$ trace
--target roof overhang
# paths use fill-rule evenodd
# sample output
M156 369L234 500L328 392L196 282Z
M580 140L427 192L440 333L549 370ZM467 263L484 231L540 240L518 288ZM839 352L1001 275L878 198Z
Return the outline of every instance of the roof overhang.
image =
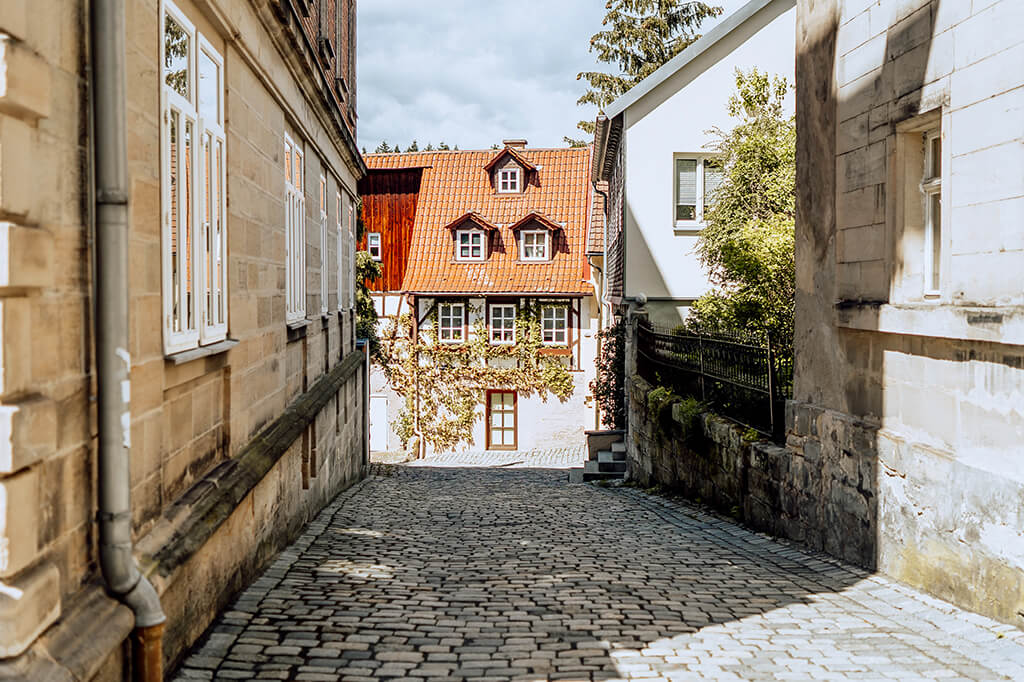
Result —
M796 6L796 0L751 0L742 7L719 23L710 31L663 65L649 76L635 85L605 109L604 114L609 120L614 119L635 103L649 94L671 77L689 66L716 44L734 32L741 29L753 18L760 13L765 12L763 25ZM763 26L757 26L758 31Z
M617 115L613 120L602 114L598 116L595 125L595 132L594 151L591 172L591 182L595 183L608 180L611 174L621 138L623 123L623 118L622 114Z
M498 226L483 218L479 213L470 211L462 215L446 225L442 228L448 230L453 230L462 226L467 222L472 222L482 229L489 231L498 231Z
M518 221L509 226L510 231L515 231L522 228L531 222L535 222L551 232L565 229L562 225L553 221L543 214L534 210Z

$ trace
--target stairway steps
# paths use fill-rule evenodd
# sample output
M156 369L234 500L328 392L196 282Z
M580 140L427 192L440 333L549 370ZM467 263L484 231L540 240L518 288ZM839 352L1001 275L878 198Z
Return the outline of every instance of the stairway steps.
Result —
M622 462L626 461L626 452L599 451L597 461L602 462Z

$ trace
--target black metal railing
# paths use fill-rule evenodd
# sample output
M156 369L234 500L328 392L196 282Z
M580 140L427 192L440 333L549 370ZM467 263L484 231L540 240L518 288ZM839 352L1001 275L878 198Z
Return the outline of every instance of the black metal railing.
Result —
M792 395L793 364L791 352L772 341L767 334L750 331L715 332L711 333L682 327L674 330L655 327L641 318L636 324L637 372L649 382L669 388L682 397L691 396L707 404L709 409L773 437L781 438L784 432L785 401Z

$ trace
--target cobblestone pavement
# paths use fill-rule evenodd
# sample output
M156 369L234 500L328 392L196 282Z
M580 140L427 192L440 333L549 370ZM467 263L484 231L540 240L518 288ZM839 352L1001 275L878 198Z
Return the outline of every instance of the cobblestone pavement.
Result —
M374 465L374 475L339 496L210 629L180 670L178 680L224 679L367 680L384 679L629 679L970 680L1024 679L1024 632L963 611L891 581L777 542L689 506L628 489L566 484L563 471L516 469L457 469Z
M445 467L500 467L523 468L557 468L582 467L587 457L585 445L525 451L474 451L445 453L430 456L421 460L409 462L408 466Z

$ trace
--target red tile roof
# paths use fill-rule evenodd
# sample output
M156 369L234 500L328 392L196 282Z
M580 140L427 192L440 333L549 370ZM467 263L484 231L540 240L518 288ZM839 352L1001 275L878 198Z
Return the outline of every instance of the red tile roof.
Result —
M402 290L420 293L483 293L592 294L585 254L591 213L590 171L591 149L584 148L516 149L514 155L537 168L538 184L527 185L524 193L504 194L496 192L485 166L495 158L495 150L422 152L403 154L371 154L364 157L370 170L424 168ZM544 263L520 262L511 227L533 212L562 229L554 232L553 259ZM469 218L469 213L499 228L492 236L488 260L481 262L460 262L454 260L454 243L450 224Z

